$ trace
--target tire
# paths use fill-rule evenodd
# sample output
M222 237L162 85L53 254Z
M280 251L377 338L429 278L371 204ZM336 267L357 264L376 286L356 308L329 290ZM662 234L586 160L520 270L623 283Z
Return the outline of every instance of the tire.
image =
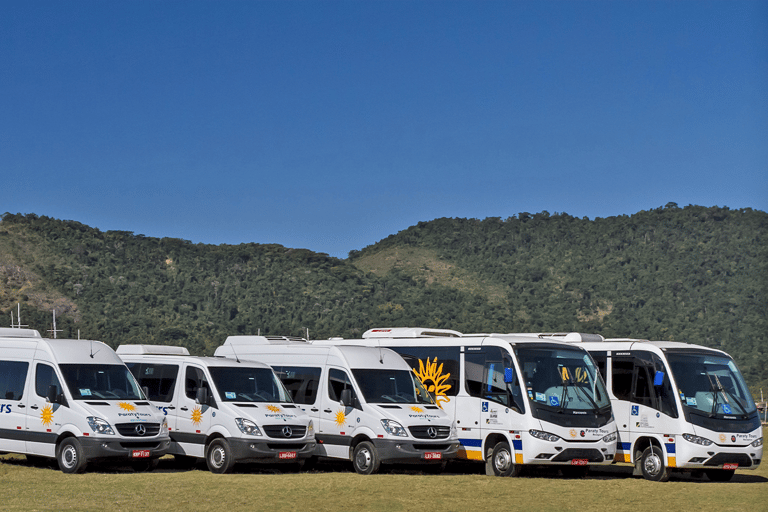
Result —
M662 450L657 446L650 446L643 451L640 462L641 471L644 478L651 481L662 482L669 480L670 470L665 464Z
M731 480L735 474L735 470L711 469L709 470L705 470L705 474L710 481L717 482L726 482Z
M368 441L364 441L356 445L353 452L353 458L352 460L355 471L360 474L369 475L378 472L380 465L380 459L372 443Z
M81 473L85 470L87 463L82 446L76 438L70 437L65 439L57 446L56 453L56 457L59 467L62 472L70 474Z
M514 455L509 445L505 440L496 444L490 454L486 459L486 474L490 476L499 476L506 477L511 476L515 477L520 474L521 466L514 463Z
M224 438L216 438L208 446L206 450L206 463L209 470L213 473L221 474L231 472L234 465L234 457L229 443Z

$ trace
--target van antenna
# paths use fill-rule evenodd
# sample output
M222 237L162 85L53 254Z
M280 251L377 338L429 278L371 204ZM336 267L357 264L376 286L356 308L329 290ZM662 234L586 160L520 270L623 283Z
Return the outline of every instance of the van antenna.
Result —
M235 354L236 362L238 363L242 362L239 359L238 355L237 355L235 350L234 345L230 345L232 349L234 356Z
M383 364L383 354L381 345L379 343L379 347L380 363Z

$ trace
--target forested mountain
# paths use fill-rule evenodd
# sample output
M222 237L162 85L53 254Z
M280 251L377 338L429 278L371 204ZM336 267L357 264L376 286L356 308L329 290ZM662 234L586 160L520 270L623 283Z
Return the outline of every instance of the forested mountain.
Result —
M51 328L51 310L56 308L60 336L101 339L113 346L123 343L185 344L194 354L211 353L229 334L303 334L307 328L311 337L355 336L375 326L422 326L450 328L465 332L558 332L574 330L616 336L687 341L725 350L733 355L753 388L768 384L768 344L766 310L768 303L768 213L753 210L692 206L680 208L672 202L664 207L631 215L590 220L562 214L524 213L505 219L438 219L413 226L359 251L352 251L346 260L274 244L206 245L170 238L152 238L127 232L102 231L79 223L29 215L4 214L0 223L0 308L7 326L20 301L23 322L43 332Z

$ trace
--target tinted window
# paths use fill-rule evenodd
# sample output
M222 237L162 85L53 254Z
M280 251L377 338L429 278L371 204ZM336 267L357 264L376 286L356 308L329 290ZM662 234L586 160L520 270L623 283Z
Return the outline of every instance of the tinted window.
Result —
M292 402L290 396L271 368L235 367L222 367L210 366L209 371L218 391L220 399L224 401L251 402Z
M353 400L356 396L350 378L344 371L333 368L329 370L329 382L328 389L329 397L333 402L341 402L341 392L345 389L352 389Z
M317 367L302 367L280 366L273 366L273 369L289 392L296 403L308 405L314 404L318 395L319 384L321 372L321 368Z
M153 401L168 402L172 402L179 365L144 363L126 363L134 376L138 381L140 386L148 390L148 398Z
M35 377L35 386L36 394L41 397L47 397L49 388L52 384L56 389L56 395L58 395L62 392L60 382L56 375L53 367L46 364L38 364L36 368Z
M466 349L465 358L465 372L466 378L465 385L468 393L473 396L500 403L508 407L512 407L520 412L524 410L520 384L511 359L509 355L504 353L499 347L484 347L479 350ZM512 382L505 383L505 373L510 375Z
M123 399L138 400L142 399L137 382L125 365L93 364L61 364L59 367L74 400L112 399Z
M208 389L209 396L211 396L211 390L208 382L202 369L196 367L188 366L185 373L185 394L190 400L195 400L196 398L197 389L202 387Z
M28 367L28 362L4 361L0 361L0 399L11 400L21 400L26 379Z

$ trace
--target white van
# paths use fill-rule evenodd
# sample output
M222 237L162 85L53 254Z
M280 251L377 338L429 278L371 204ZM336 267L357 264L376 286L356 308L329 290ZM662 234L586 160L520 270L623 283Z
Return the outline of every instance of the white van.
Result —
M24 453L35 464L54 457L65 474L83 472L89 462L104 460L130 463L137 470L152 469L158 458L169 452L170 440L165 419L147 400L133 376L111 348L99 341L53 339L43 339L35 329L0 328L0 452Z
M666 481L673 471L704 474L712 481L726 481L732 478L736 469L756 469L761 462L763 450L763 432L755 404L743 377L730 356L722 351L688 343L631 339L604 339L598 335L541 333L540 339L559 339L587 349L605 377L619 431L617 460L635 464L635 474L653 481Z
M361 474L376 473L382 463L428 463L440 470L448 459L455 457L459 445L456 431L447 415L437 406L403 359L392 350L361 347L315 346L303 341L257 336L230 336L214 353L219 357L255 359L270 364L292 394L295 400L317 423L317 456L351 460L356 471Z
M116 351L133 373L155 406L167 415L172 443L170 452L180 461L204 458L209 470L215 473L227 473L239 462L279 463L300 462L313 455L315 448L314 423L291 399L290 395L269 366L260 363L205 357L192 357L185 347L146 345L120 345Z

